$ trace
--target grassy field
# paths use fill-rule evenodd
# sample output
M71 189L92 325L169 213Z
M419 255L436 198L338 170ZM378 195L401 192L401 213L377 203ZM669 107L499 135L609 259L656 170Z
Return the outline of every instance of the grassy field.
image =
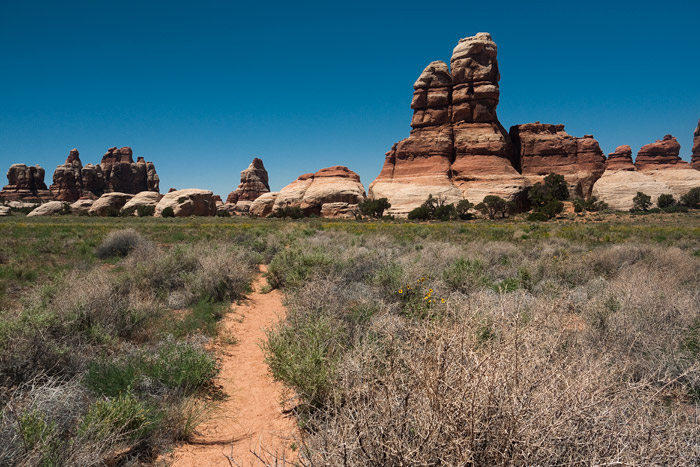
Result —
M450 465L693 464L700 461L697 405L700 394L700 214L677 214L573 216L544 224L519 220L430 223L220 218L179 219L62 217L0 219L0 465L88 465L148 463L175 443L188 438L221 397L213 383L219 367L210 345L214 339L236 339L219 335L217 323L231 302L244 298L259 263L268 264L270 284L285 292L289 317L269 333L265 349L271 373L292 391L303 436L298 445L304 465Z

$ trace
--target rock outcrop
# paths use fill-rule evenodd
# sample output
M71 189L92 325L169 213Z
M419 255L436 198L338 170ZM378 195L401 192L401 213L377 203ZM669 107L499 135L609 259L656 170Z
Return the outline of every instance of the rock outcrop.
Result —
M77 149L72 149L64 164L56 168L53 175L53 184L49 187L55 200L73 202L77 200L81 197L83 192L82 181L82 163Z
M79 215L83 213L88 213L93 204L94 204L95 200L87 198L81 198L70 205L71 213L74 214Z
M677 199L693 188L700 185L700 171L693 169L688 163L681 160L679 156L680 150L680 145L673 136L667 135L663 139L642 147L639 152L634 165L631 164L631 148L627 146L622 146L609 156L606 170L593 186L592 194L608 204L611 209L618 210L628 210L633 208L633 199L637 192L642 192L650 196L654 204L661 194L671 194Z
M249 213L254 216L259 217L266 217L272 214L275 202L279 192L269 192L262 195L252 202L249 208Z
M143 157L139 157L135 163L133 160L133 150L129 147L123 147L119 149L112 147L105 153L100 164L104 177L106 187L104 191L111 191L135 194L144 191L159 191L159 178L152 162L146 162Z
M4 217L12 215L11 214L11 208L8 206L0 206L0 217Z
M240 201L246 201L251 202L255 200L263 194L270 192L268 180L268 174L263 164L262 160L258 158L254 158L249 167L241 172L240 184L238 185L237 189L230 193L226 200L226 204L235 204Z
M443 61L429 63L414 85L412 130L409 137L395 144L387 154L381 173L368 189L372 198L388 198L392 206L388 213L401 215L420 205L430 194L444 198L448 202L455 202L463 198L478 202L491 193L513 200L524 190L528 183L514 168L511 161L511 138L497 119L496 110L499 100L497 48L488 33L480 33L475 36L460 40L453 52L450 71Z
M698 125L695 130L692 151L691 162L691 166L697 170L700 170L700 119Z
M155 213L155 208L162 197L158 192L152 191L144 191L137 194L127 201L120 210L121 215L139 215L138 210L141 208L152 207Z
M366 199L365 191L358 174L343 166L335 166L322 169L315 173L303 174L290 184L285 187L276 195L272 211L287 207L299 207L307 215L323 215L324 211L328 214L344 212L348 213L356 209L358 204ZM332 208L327 205L333 204ZM251 213L253 209L251 205Z
M8 184L0 192L0 200L5 201L39 201L51 199L51 194L44 181L45 175L44 169L40 165L28 166L24 164L13 164L9 169L7 173Z
M170 192L163 196L156 206L155 211L155 217L162 217L163 210L169 207L172 208L173 212L176 217L202 216L215 216L217 212L216 202L213 198L213 192L208 190L194 189L184 189Z
M521 171L522 175L526 177L530 184L534 184L550 173L562 174L569 185L571 194L581 197L588 197L596 180L602 175L606 167L606 159L597 141L590 135L586 135L582 138L573 137L565 132L564 125L544 124L538 122L510 127L510 133L514 146L515 160Z
M46 216L56 215L63 212L64 207L65 203L61 201L50 201L40 205L33 210L27 214L27 217Z
M88 210L88 213L92 216L100 216L117 215L122 207L131 199L135 196L129 193L113 192L103 194L99 199L95 200Z

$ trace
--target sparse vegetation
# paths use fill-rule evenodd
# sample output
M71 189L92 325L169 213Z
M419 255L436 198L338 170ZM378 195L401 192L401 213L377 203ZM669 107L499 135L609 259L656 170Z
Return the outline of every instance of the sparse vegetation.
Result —
M391 207L391 204L389 203L387 198L381 198L377 199L368 199L362 202L358 206L360 211L363 215L375 218L381 218L384 214L385 211Z
M633 199L633 210L641 211L646 212L651 208L652 204L651 200L651 196L644 194L646 193L638 192Z

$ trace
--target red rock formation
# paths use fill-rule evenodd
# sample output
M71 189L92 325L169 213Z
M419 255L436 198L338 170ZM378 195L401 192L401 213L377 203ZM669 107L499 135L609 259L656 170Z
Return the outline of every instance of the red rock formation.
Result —
M103 173L106 187L105 191L109 192L138 193L142 191L159 191L159 179L155 171L155 166L150 162L146 162L141 156L134 164L133 157L133 150L129 147L123 147L119 149L113 147L108 149L107 153L103 157L100 165Z
M511 162L511 146L510 137L497 119L496 110L499 101L497 49L489 34L481 32L475 36L460 40L453 52L450 72L444 62L431 62L414 84L412 131L409 137L394 145L387 154L381 173L370 186L370 196L374 198L387 197L392 205L391 214L405 214L422 203L430 195L443 197L449 202L455 202L465 197L479 203L487 194L494 194L512 199L524 190L527 181L516 172Z
M605 170L606 159L597 141L590 135L579 138L568 135L564 129L564 125L543 124L535 123L518 125L511 127L510 134L514 144L514 152L518 158L521 172L533 184L537 182L543 177L551 173L556 173L564 176L568 183L572 194L584 197L590 196L593 185Z
M698 125L695 130L692 151L691 162L691 166L697 170L700 170L700 119Z
M663 166L688 165L679 156L681 147L676 138L671 135L666 135L663 139L647 145L643 146L638 153L635 164L639 170L651 170L660 168Z
M28 166L24 164L13 164L9 169L7 173L8 183L0 192L0 200L6 201L23 200L51 200L51 194L44 182L45 172L43 168L38 165L32 166Z
M234 204L240 201L248 201L252 202L264 193L270 192L268 181L268 174L263 164L262 160L258 158L254 158L249 167L241 172L241 176L240 183L235 191L231 192L227 197L226 204Z
M617 170L632 171L636 170L633 162L632 153L632 148L628 145L624 145L616 148L615 152L609 154L606 163L606 170Z
M54 172L53 177L53 184L49 187L55 200L70 202L75 202L81 197L83 192L82 173L82 163L77 149L72 149L69 154L64 165L58 166Z

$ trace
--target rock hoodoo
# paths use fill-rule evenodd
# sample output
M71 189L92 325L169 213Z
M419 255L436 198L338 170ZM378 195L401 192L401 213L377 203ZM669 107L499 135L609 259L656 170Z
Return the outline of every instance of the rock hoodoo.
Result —
M658 140L653 143L643 146L638 153L635 163L636 167L640 170L652 170L660 168L664 166L687 165L679 156L681 147L676 138L671 135L666 135L662 140Z
M9 169L7 173L8 184L0 192L0 200L7 201L42 201L51 199L51 194L44 181L45 175L44 169L40 165L28 166L24 164L13 164Z
M263 194L270 192L268 181L268 174L263 164L262 160L258 158L254 158L249 167L241 172L240 184L238 185L237 189L230 193L226 200L226 204L235 204L240 201L252 202Z
M430 194L443 197L449 202L455 202L463 198L479 201L489 193L513 199L526 188L527 182L514 168L511 161L511 139L497 118L496 110L499 100L497 48L488 33L480 33L475 36L460 40L453 52L450 71L444 62L431 62L414 84L412 132L409 137L395 144L387 154L382 171L369 189L372 198L387 197L392 205L391 214L404 214L421 204Z
M322 169L315 173L302 175L274 196L274 204L268 214L285 207L298 207L307 215L315 214L327 217L353 217L357 211L359 203L366 199L365 191L358 174L343 166L336 166ZM272 197L265 194L265 204L253 202L251 213L264 212L267 208L267 204Z
M692 151L691 162L691 166L697 170L700 170L700 119L698 125L695 130Z
M609 154L606 163L605 170L617 170L632 171L637 170L633 163L632 152L632 148L628 145L624 145L616 148L614 152Z
M64 164L57 167L53 175L53 183L50 188L54 199L59 201L74 202L83 196L85 191L96 197L101 195L103 188L103 182L100 181L101 174L92 173L89 177L95 180L91 184L94 191L85 190L83 187L83 166L77 149L72 149ZM91 167L86 172L92 172L95 170Z
M586 135L582 138L573 137L566 133L563 125L542 124L538 122L510 127L510 135L514 144L514 153L521 172L532 185L551 173L556 173L564 176L569 185L570 192L580 197L588 197L596 180L602 175L606 167L606 159L597 141L590 135Z

